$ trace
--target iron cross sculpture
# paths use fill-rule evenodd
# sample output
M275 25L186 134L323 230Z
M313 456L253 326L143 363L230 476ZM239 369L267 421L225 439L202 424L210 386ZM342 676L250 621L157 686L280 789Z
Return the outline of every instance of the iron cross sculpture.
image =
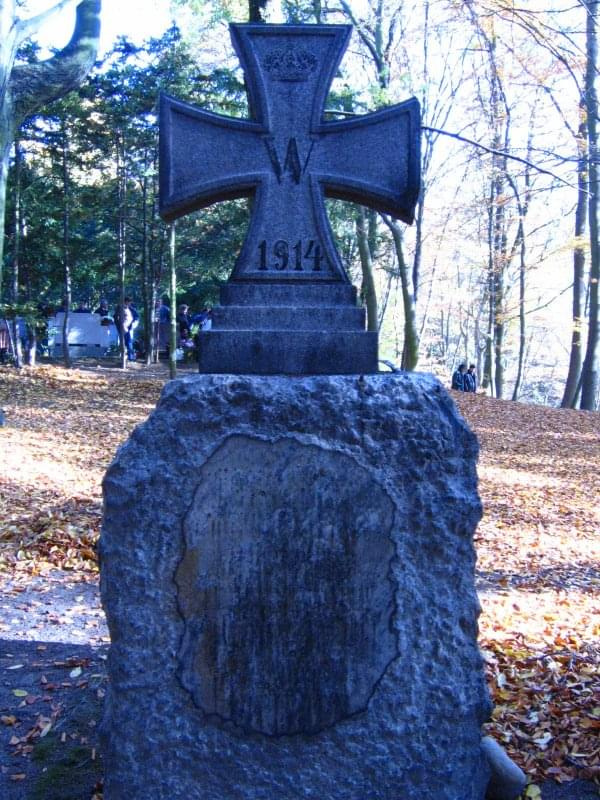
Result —
M160 212L167 222L216 202L246 196L254 196L248 232L221 304L271 306L307 305L297 291L321 285L325 305L331 307L341 301L327 294L326 284L350 284L334 243L325 208L324 196L354 201L411 223L420 186L420 113L417 99L349 119L324 121L324 108L329 89L352 33L351 25L283 25L231 24L232 41L244 69L251 119L238 119L207 112L167 96L161 98L160 125ZM252 352L253 368L240 371L276 372L321 371L355 371L354 367L319 368L318 352L293 366L272 364L260 366L255 345ZM242 316L216 309L213 335L205 338L204 352L219 338L215 331L248 328ZM271 294L242 293L241 284L271 287ZM220 359L219 366L205 364L201 371L231 371ZM234 345L222 335L219 344L221 354ZM283 286L296 287L296 293L286 295ZM281 322L284 331L295 325L295 321ZM356 305L349 294L342 303ZM275 317L270 313L268 327L272 330ZM299 328L307 328L303 317Z
M164 95L161 106L161 213L167 221L218 201L254 194L255 200L248 234L234 271L233 279L347 280L333 241L322 195L360 202L411 223L419 189L419 107L416 99L366 115L340 121L323 121L324 105L332 81L351 34L351 26L231 25L232 40L244 70L253 120L231 118L204 111Z

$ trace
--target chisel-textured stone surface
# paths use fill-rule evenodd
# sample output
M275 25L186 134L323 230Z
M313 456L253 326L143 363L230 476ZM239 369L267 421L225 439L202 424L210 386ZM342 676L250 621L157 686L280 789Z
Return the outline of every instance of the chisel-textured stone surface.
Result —
M480 514L475 472L477 445L442 386L429 376L388 374L363 377L198 376L168 383L155 411L120 450L105 479L105 516L101 541L102 594L111 633L110 682L103 725L107 800L293 800L483 800L489 772L480 747L480 727L490 709L475 637L478 605L474 589L473 533Z

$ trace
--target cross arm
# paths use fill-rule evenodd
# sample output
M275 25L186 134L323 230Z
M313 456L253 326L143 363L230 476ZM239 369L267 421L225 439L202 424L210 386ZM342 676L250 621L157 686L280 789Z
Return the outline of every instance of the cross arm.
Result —
M319 155L313 169L313 178L317 179L328 196L363 204L398 218L409 224L413 222L415 205L420 192L420 108L417 100L413 98L403 103L353 119L322 123L315 133L320 140Z
M251 195L264 176L257 166L264 162L264 138L267 134L264 126L256 122L228 117L201 110L163 94L160 101L160 213L165 220L171 221L183 215L216 202Z

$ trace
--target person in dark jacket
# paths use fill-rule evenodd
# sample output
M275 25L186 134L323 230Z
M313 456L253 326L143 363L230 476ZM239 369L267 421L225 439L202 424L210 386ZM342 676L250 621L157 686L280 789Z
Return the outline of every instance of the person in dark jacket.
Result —
M461 363L455 372L453 373L452 378L451 388L458 391L466 391L465 386L465 375L467 371L466 363Z
M470 364L468 369L464 376L464 392L476 393L477 385L477 381L476 368L474 364Z
M155 341L158 353L162 351L168 353L170 340L170 323L171 317L170 308L164 297L156 302L155 311Z
M177 321L179 328L179 335L181 340L187 340L191 336L192 319L188 312L190 308L185 304L181 304L179 307L177 317Z
M102 299L98 308L93 313L98 314L102 317L106 317L109 316L109 310L107 301L104 299Z

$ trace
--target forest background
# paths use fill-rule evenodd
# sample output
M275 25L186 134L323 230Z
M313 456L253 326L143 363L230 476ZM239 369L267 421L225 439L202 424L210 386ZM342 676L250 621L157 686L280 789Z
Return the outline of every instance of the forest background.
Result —
M154 302L170 289L170 229L158 217L157 100L160 90L221 114L248 116L243 77L229 41L227 22L254 20L354 24L354 35L326 103L327 119L346 118L417 96L423 115L423 184L415 225L409 228L386 216L340 201L328 201L329 215L341 255L367 309L369 329L380 331L380 356L407 369L430 370L446 378L460 361L475 362L482 387L494 396L571 407L599 407L598 280L600 273L597 219L597 2L578 0L515 3L510 0L286 0L264 4L259 0L173 0L169 6L177 25L140 45L123 38L100 60L81 89L29 116L18 131L10 166L1 285L2 315L26 317L30 333L39 332L43 312L66 305L95 307L102 296L113 306L127 292L143 312L146 352L151 360ZM176 229L176 302L186 302L195 310L217 302L219 285L229 276L248 223L248 202L244 199L212 206L178 221ZM29 40L20 50L19 63L35 63L46 56L40 44Z

